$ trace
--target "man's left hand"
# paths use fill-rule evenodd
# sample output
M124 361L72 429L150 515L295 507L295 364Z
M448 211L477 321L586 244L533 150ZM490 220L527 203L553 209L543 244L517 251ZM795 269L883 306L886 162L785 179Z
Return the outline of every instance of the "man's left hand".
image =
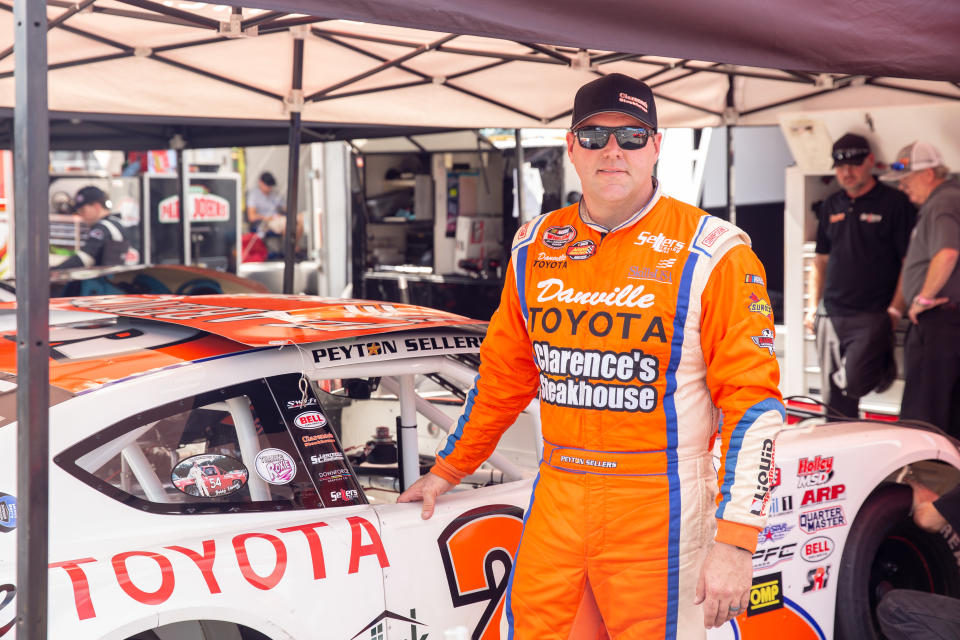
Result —
M938 298L929 299L929 304L918 304L916 297L908 310L908 316L913 324L918 324L918 316L926 311L950 301L948 297L942 297Z
M749 593L752 582L752 554L748 551L725 543L717 542L708 553L701 570L697 586L695 604L703 603L704 623L706 628L719 627L745 610L749 603Z

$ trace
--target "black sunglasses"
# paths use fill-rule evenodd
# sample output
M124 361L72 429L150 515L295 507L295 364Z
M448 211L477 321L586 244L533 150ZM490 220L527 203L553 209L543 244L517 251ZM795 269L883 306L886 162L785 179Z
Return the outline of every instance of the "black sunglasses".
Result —
M637 150L645 147L649 139L655 132L642 127L625 126L619 127L588 126L577 129L573 132L582 148L590 150L598 150L604 148L607 144L612 133L615 137L618 145L622 150Z
M832 151L832 157L834 161L838 162L851 160L859 158L864 158L871 153L869 149L855 148L848 149L843 149Z

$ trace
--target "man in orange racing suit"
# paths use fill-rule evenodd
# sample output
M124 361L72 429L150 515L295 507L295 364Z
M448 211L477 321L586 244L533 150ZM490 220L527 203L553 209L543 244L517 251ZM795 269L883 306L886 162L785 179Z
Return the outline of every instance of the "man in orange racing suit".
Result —
M584 592L591 588L608 634L614 638L697 638L739 614L748 604L752 572L751 556L765 522L775 438L784 420L774 348L774 326L762 268L741 229L663 194L652 172L661 144L652 92L642 81L613 73L581 87L575 100L568 152L584 187L582 201L531 220L517 231L501 301L481 348L481 367L462 414L432 470L402 494L400 501L424 500L423 518L432 516L435 498L477 468L492 452L501 434L539 391L544 450L508 589L506 611L510 637L524 640L567 639ZM715 474L710 453L717 435L721 440L721 466Z

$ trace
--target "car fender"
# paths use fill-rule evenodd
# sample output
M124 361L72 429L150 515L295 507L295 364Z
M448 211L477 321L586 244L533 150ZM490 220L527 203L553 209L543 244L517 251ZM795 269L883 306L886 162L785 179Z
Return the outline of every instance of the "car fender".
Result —
M960 469L960 454L950 439L936 432L881 423L839 423L787 429L776 440L775 473L770 494L768 526L761 534L753 560L754 576L750 608L732 623L710 633L710 640L733 637L752 638L766 637L772 633L798 640L829 640L833 637L837 584L840 565L850 528L863 504L885 479L906 465L924 460L940 460Z

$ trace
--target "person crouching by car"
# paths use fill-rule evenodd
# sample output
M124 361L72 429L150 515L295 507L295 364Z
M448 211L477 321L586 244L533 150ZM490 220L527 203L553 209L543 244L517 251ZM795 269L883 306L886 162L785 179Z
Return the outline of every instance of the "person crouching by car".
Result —
M111 204L106 193L97 187L91 185L82 188L77 192L70 212L79 215L90 228L83 246L74 254L52 268L61 269L84 267L135 264L139 261L139 252L132 247L119 213L111 213L109 208Z

